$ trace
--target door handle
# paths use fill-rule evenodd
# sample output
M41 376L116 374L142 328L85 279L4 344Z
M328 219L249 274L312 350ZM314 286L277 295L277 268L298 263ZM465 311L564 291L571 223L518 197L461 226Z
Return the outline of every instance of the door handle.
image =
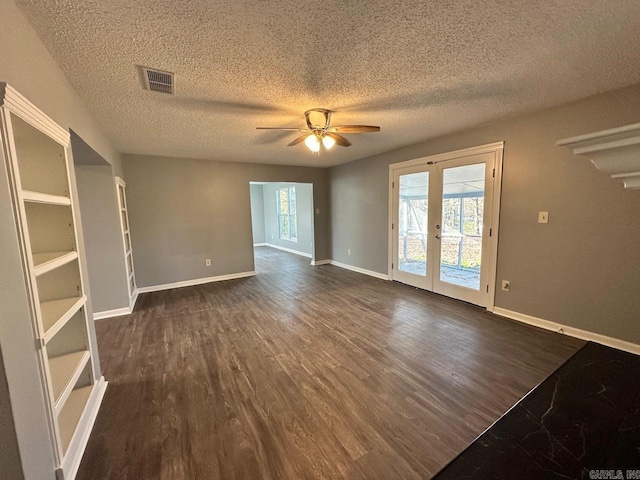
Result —
M435 238L439 240L441 239L441 236L438 234L437 235L436 233Z

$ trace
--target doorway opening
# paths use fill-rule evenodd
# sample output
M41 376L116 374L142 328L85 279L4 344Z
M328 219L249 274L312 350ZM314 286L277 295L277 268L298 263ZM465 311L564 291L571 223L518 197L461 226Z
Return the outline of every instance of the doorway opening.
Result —
M297 267L308 267L314 256L314 228L313 185L309 183L279 182L250 182L251 212L255 270L257 274Z
M495 287L500 188L503 142L453 152L390 165L390 248L389 257L391 278L397 281L472 303L492 310Z
M79 203L82 216L81 227L83 234L87 269L90 286L89 290L94 318L105 318L112 311L125 308L132 310L137 296L135 289L135 279L128 273L133 271L133 258L127 218L119 203L117 186L112 166L79 136L71 130L71 144Z

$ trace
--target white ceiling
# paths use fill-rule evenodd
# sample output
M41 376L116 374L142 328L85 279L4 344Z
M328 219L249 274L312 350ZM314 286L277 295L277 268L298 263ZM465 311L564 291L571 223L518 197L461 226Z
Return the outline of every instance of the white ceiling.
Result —
M376 154L504 117L555 105L616 88L640 82L640 64L637 57L640 40L640 0L451 0L447 1L329 0L319 2L216 0L17 0L18 4L116 146L121 152L277 164L329 166ZM347 136L354 145L314 157L303 145L285 147L297 134L254 130L258 126L304 127L303 111L313 107L334 109L333 124L380 124L382 132ZM176 72L176 97L144 91L137 64Z

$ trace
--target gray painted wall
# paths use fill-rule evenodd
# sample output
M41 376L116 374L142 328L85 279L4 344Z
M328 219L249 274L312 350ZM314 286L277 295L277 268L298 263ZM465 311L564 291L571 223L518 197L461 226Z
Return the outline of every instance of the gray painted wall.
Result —
M250 187L251 214L252 224L253 244L261 244L265 243L265 226L264 209L263 186L262 184L251 184Z
M76 165L76 176L79 203L82 214L84 239L93 311L98 312L128 307L129 301L127 286L127 277L123 244L114 179L111 165L100 166ZM78 155L74 150L74 160L78 163Z
M249 181L273 182L278 181L313 183L314 204L321 212L314 216L315 246L315 258L319 260L328 258L327 185L327 169L277 166L149 156L123 155L123 161L127 182L127 190L137 284L141 287L158 285L254 270ZM205 267L205 258L212 258L212 267Z
M331 238L333 259L377 272L387 273L388 164L497 141L505 141L504 168L498 263L498 278L511 280L511 291L496 293L496 306L640 344L640 294L640 249L637 242L640 237L640 191L624 190L621 184L594 168L587 158L575 156L567 149L554 146L558 139L640 121L640 86L633 86L566 105L462 132L399 150L357 161L330 169ZM537 224L537 211L549 211L549 225ZM347 256L347 248L352 248L352 256Z
M284 240L279 238L279 231L277 213L276 190L281 187L292 185L283 183L268 183L263 186L264 202L264 211L265 233L266 243L286 248L310 255L313 253L313 187L309 184L295 183L296 193L297 241Z

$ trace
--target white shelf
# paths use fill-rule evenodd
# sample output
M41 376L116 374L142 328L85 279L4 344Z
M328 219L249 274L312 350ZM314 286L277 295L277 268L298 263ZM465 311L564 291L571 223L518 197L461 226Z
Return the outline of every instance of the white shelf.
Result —
M54 397L55 409L58 414L69 397L79 377L90 358L90 351L81 351L65 355L50 358L49 361Z
M40 307L42 315L42 319L44 328L44 340L46 344L73 316L87 302L87 297L84 295L80 297L74 297L44 302L41 303Z
M116 187L118 203L120 210L120 225L123 238L125 262L125 266L128 278L128 285L129 299L131 306L135 301L135 296L136 287L132 252L130 226L127 209L125 183L120 177L116 177Z
M582 155L590 159L594 166L614 179L622 181L625 187L629 189L640 189L640 123L630 125L559 140L556 144L571 149L575 155Z
M65 406L59 414L58 419L59 429L63 452L66 453L88 401L93 389L93 385L76 389L71 392Z
M70 206L71 202L70 198L62 196L53 195L31 191L23 190L22 193L23 200L26 202L38 203L54 205L65 206Z
M16 398L22 399L13 411L16 418L28 423L28 428L17 438L21 446L32 444L29 432L46 435L42 440L51 443L52 469L37 478L71 477L77 469L105 387L95 391L93 362L98 362L97 353L92 353L95 337L84 311L88 301L84 291L86 276L78 253L83 241L78 228L73 200L77 190L73 173L69 132L58 125L8 85L0 82L0 105L3 109L0 130L13 136L7 139L3 154L9 165L6 180L18 190L12 206L17 218L16 231L23 249L21 263L28 266L29 281L24 284L28 296L36 302L34 313L27 305L20 312L29 325L15 326L35 334L32 346L21 352L20 361L6 367L25 381L14 385ZM39 414L43 404L28 391L33 381L42 382L42 391L46 392L46 417ZM41 452L21 448L24 464L30 464ZM46 418L46 425L38 425L40 417ZM83 412L90 405L93 412ZM48 438L52 428L55 434ZM23 320L16 316L15 322Z
M73 251L65 251L61 252L50 252L33 254L33 259L35 275L39 276L74 260L78 258L77 252Z

